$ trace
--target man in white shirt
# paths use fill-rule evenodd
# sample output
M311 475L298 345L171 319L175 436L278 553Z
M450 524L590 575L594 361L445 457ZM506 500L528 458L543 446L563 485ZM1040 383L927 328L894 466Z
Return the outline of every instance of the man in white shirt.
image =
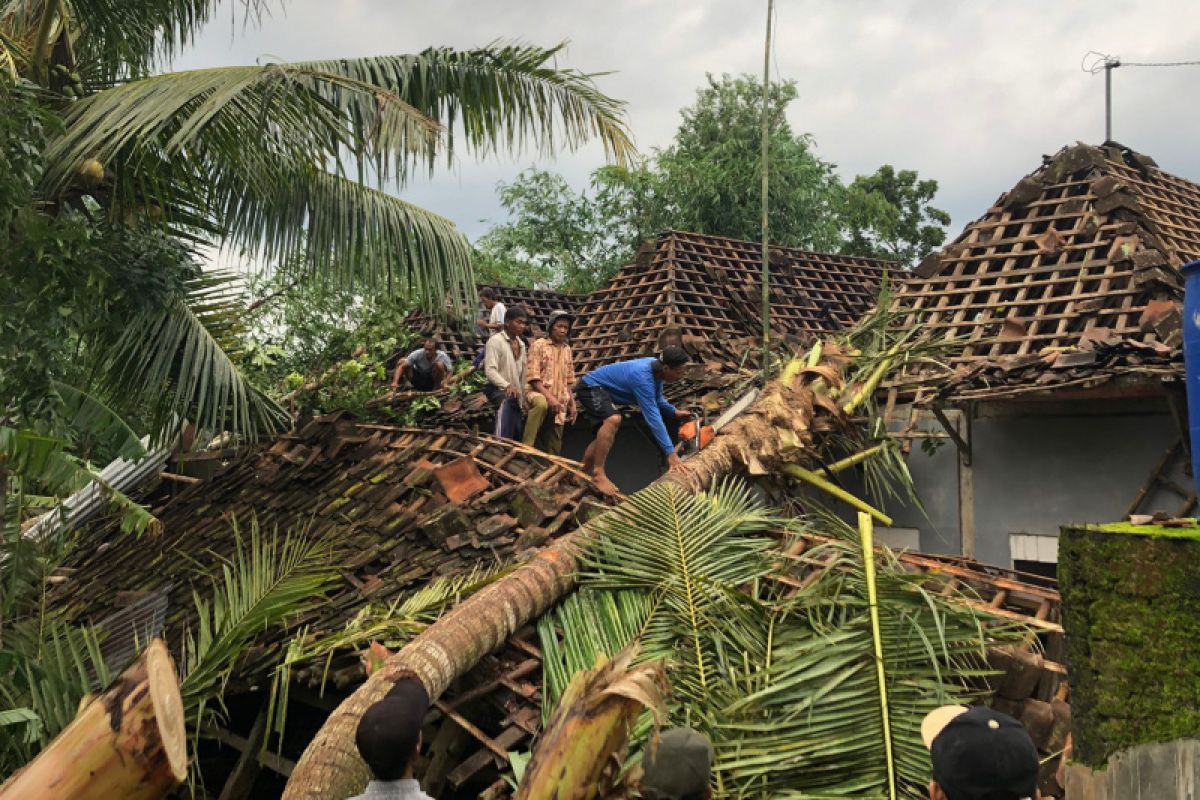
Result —
M521 407L522 391L525 382L526 346L522 336L527 328L528 316L523 306L516 305L506 311L503 329L489 338L485 348L484 369L488 381L483 390L497 412L495 434L501 438L522 439L524 421Z
M484 287L480 293L480 300L488 314L479 320L480 327L489 333L499 332L504 326L507 309L505 304L499 301L494 290L489 287Z

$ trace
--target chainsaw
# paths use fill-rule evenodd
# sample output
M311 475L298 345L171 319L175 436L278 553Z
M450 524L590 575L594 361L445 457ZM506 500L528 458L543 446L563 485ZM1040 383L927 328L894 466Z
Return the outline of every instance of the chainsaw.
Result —
M751 405L758 396L759 392L757 388L753 388L743 396L722 414L710 425L705 424L702 416L694 415L692 419L682 424L679 430L680 442L675 451L684 460L708 446L719 431Z

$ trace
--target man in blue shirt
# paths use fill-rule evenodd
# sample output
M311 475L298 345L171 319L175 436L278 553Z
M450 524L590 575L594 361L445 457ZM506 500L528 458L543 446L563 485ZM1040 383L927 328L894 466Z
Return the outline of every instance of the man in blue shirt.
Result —
M577 407L593 426L597 436L584 453L583 466L601 492L612 495L619 491L605 473L606 460L622 421L617 405L636 405L653 438L665 454L669 471L683 469L684 465L677 454L668 428L677 433L679 424L691 416L688 412L676 409L663 397L663 383L680 380L688 360L687 352L677 345L665 348L660 358L644 358L611 364L592 371L579 381L576 392Z

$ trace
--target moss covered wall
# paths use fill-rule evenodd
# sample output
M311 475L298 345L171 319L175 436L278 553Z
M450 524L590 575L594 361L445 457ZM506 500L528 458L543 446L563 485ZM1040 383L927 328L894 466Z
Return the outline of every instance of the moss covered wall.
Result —
M1067 639L1075 761L1101 768L1116 751L1135 745L1200 735L1200 532L1146 526L1113 525L1062 528L1059 544L1059 575Z

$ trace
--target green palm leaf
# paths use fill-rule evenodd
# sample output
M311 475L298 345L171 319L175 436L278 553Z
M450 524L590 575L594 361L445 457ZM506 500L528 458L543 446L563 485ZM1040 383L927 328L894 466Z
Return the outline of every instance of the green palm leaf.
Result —
M140 438L124 419L95 396L73 386L51 379L51 387L62 398L66 427L79 439L86 440L84 447L76 449L89 454L92 460L107 463L116 457L134 461L146 455L147 451Z
M448 221L361 186L367 176L404 182L415 164L431 168L440 148L453 155L456 135L477 155L532 146L546 152L599 138L612 158L625 161L633 151L620 104L597 91L591 75L552 67L559 49L509 45L465 51L439 49L406 56L206 69L148 77L99 92L71 106L64 133L49 145L43 191L53 195L69 189L82 162L95 157L113 171L110 212L120 216L152 206L162 209L177 232L201 231L275 261L303 255L316 269L337 270L342 278L365 276L416 296L429 307L441 309L448 293L457 305L466 301L472 283L467 243Z
M303 613L321 603L325 592L336 577L328 539L309 537L305 532L262 533L257 520L252 519L248 538L243 539L235 521L233 532L237 542L236 553L211 577L212 591L208 599L194 592L197 615L196 628L185 633L180 660L180 689L186 711L198 732L214 702L219 702L226 682L238 659L255 638L265 630Z
M161 437L170 434L174 419L190 418L200 430L217 431L231 430L250 439L285 428L291 422L285 411L246 381L222 345L229 346L239 307L231 301L227 283L209 276L190 282L187 297L175 297L162 309L146 311L131 319L117 340L105 349L100 376L106 395L122 397L128 405L149 408L152 429Z

